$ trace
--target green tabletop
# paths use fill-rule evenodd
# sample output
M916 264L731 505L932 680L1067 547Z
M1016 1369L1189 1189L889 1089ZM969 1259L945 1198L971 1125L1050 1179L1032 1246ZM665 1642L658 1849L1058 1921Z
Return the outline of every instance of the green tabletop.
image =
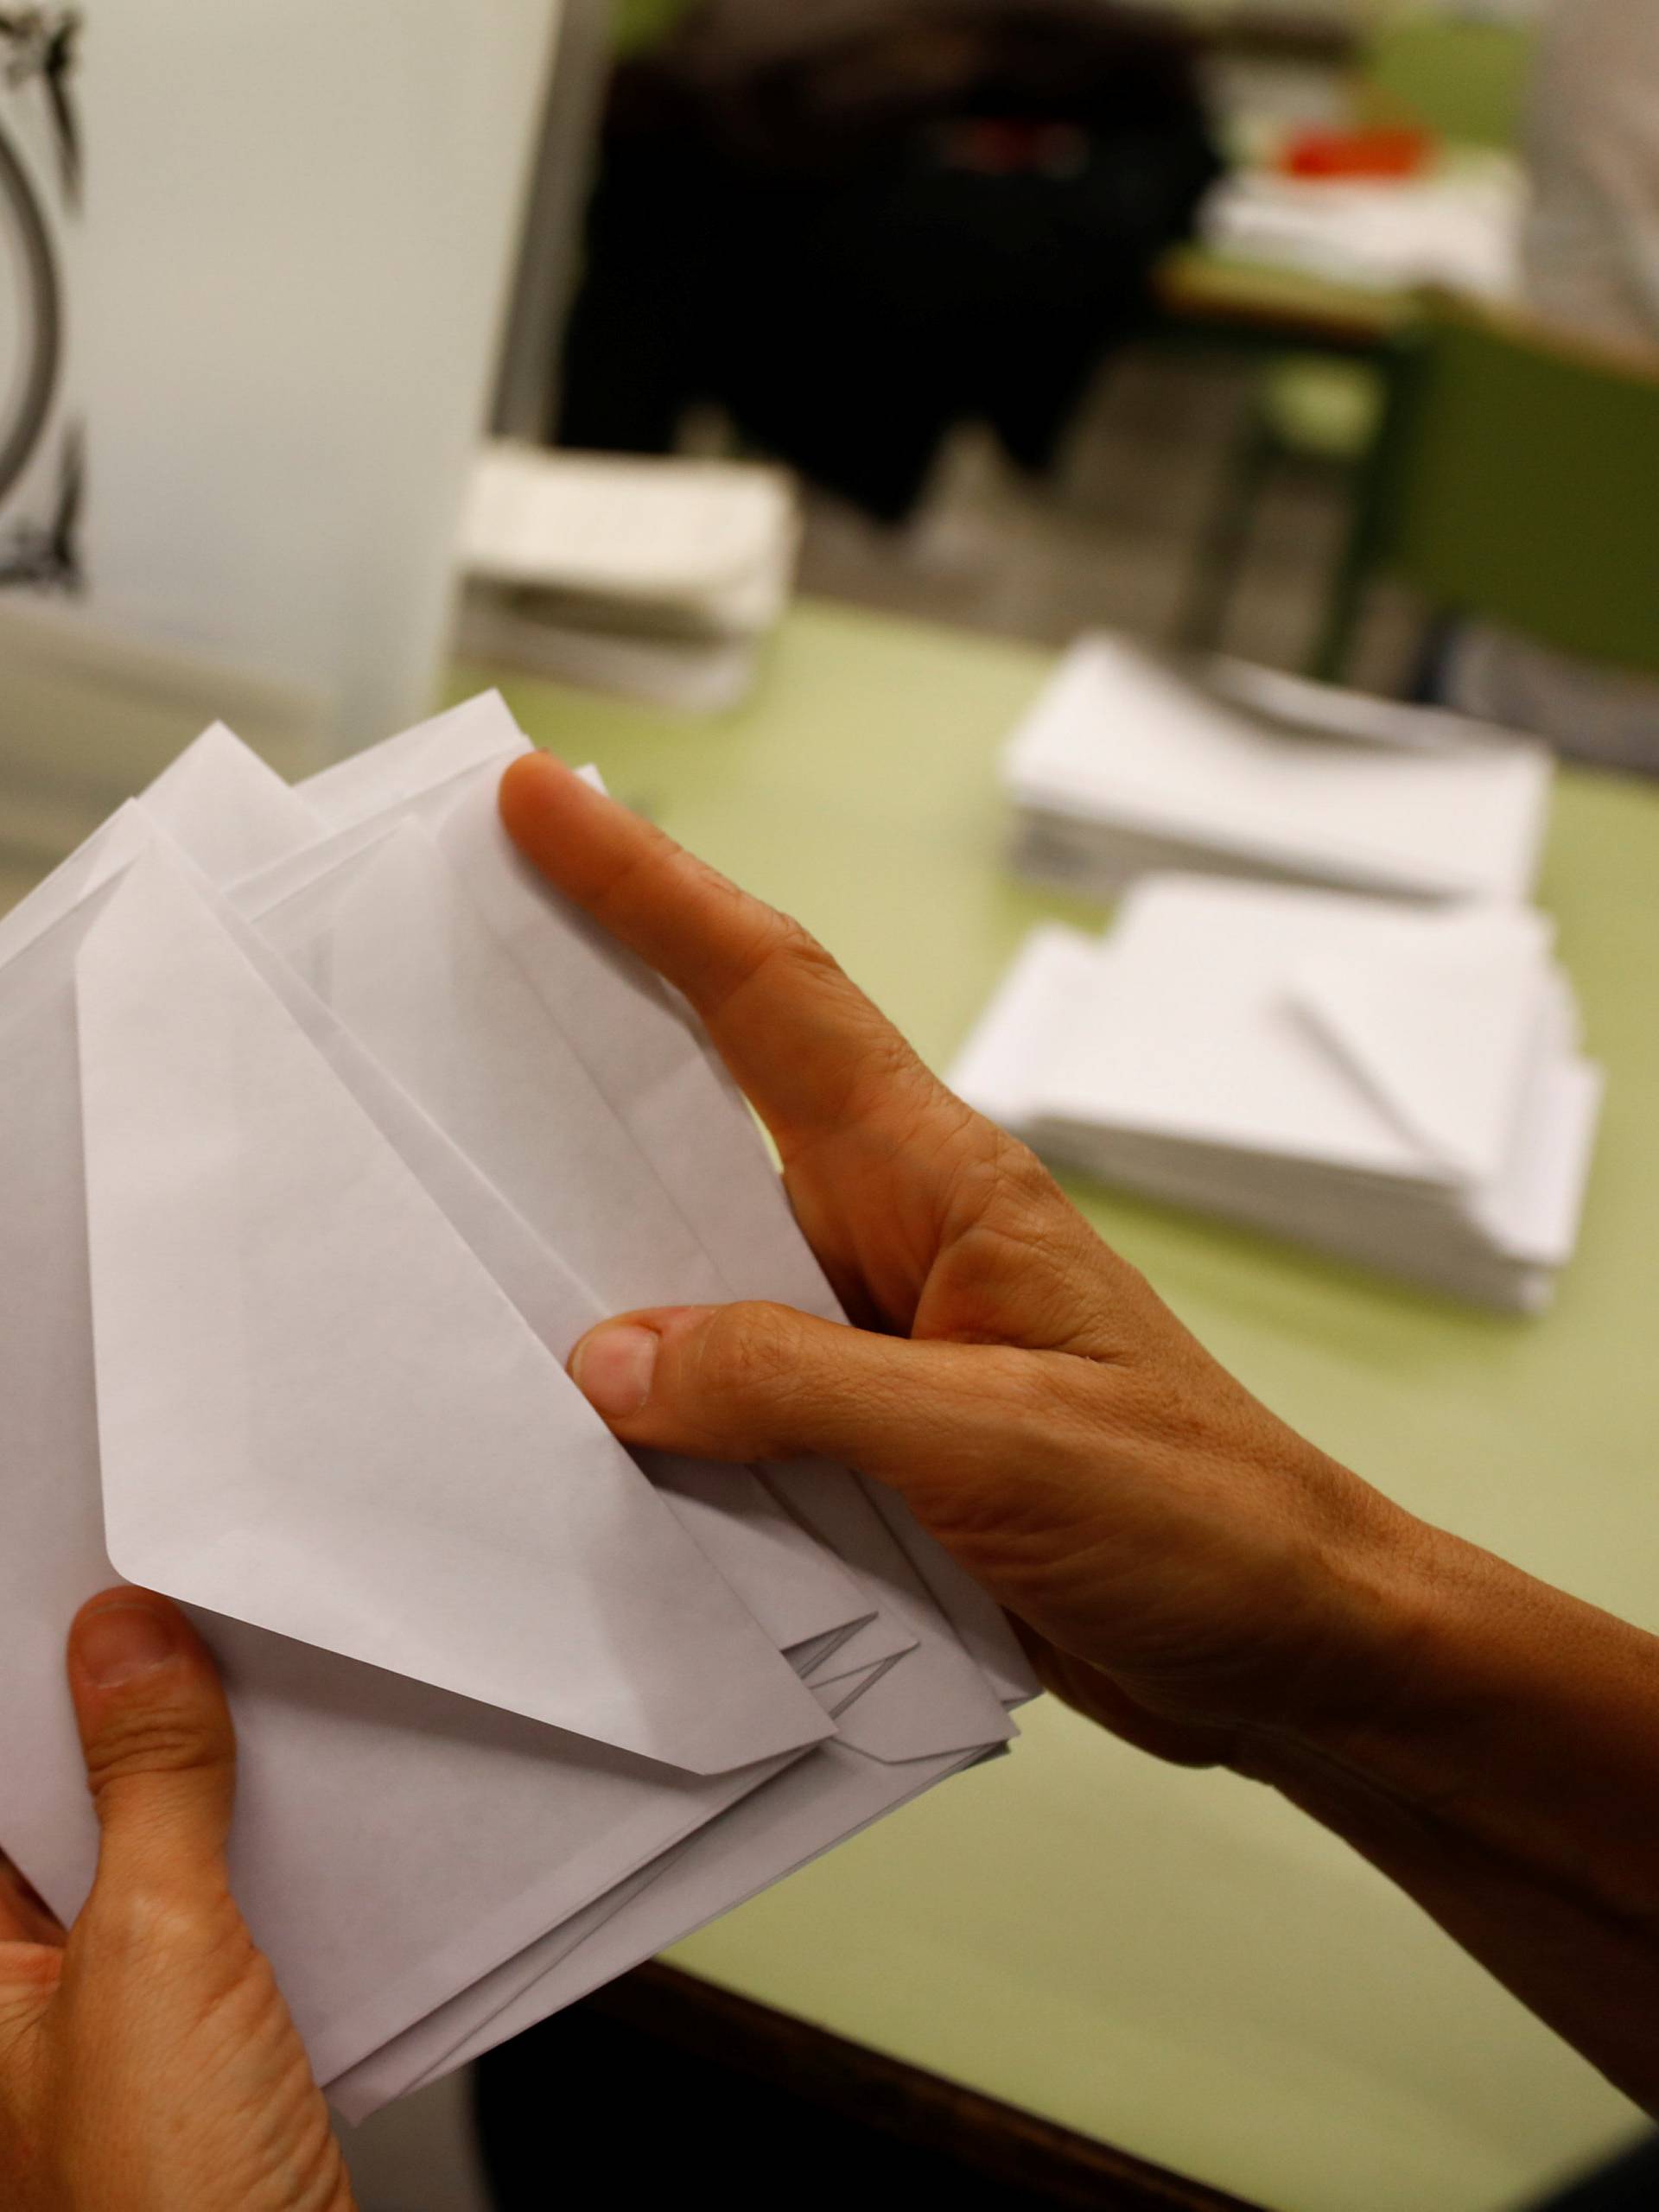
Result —
M1044 1700L1028 1711L1016 1755L946 1787L678 1948L678 1962L721 1984L1282 2212L1506 2212L1537 2186L1633 2133L1638 2117L1346 1849L1259 1788L1159 1767ZM1611 779L1563 776L1542 890L1612 1085L1582 1247L1550 1317L1525 1322L1472 1313L1250 1236L1077 1185L1077 1199L1219 1355L1279 1411L1415 1510L1625 1615L1659 1629L1659 1363L1652 1353L1659 1144L1659 792ZM614 789L753 890L793 911L827 942L938 1066L945 1065L1031 922L1083 910L1020 888L1005 873L995 753L1049 666L1039 652L809 606L790 620L753 702L716 723L678 720L505 675L499 679L530 734L574 760L596 760Z

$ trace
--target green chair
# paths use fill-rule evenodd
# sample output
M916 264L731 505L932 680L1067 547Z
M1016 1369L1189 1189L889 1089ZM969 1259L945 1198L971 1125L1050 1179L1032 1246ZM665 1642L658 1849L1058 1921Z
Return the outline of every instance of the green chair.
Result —
M1537 34L1530 25L1472 19L1452 14L1443 6L1409 5L1390 10L1374 29L1365 44L1355 97L1357 113L1363 121L1415 125L1451 144L1512 150L1522 137Z
M1369 585L1382 575L1411 587L1441 617L1488 619L1569 655L1630 670L1659 673L1659 357L1602 350L1521 315L1446 302L1433 304L1420 327L1401 341L1388 412L1366 474L1351 537L1334 584L1313 673L1336 681L1344 672Z
M1371 360L1308 351L1282 355L1261 370L1247 398L1244 418L1225 463L1224 479L1205 530L1179 626L1179 641L1186 651L1200 653L1219 650L1252 536L1261 498L1270 480L1283 468L1316 469L1358 481L1378 435L1387 404L1386 371Z
M1304 350L1285 354L1265 366L1256 382L1247 418L1205 542L1181 627L1181 642L1193 651L1212 650L1218 645L1262 489L1276 467L1292 465L1357 477L1373 448L1387 402L1384 374L1364 360ZM1453 148L1512 150L1520 143L1536 41L1532 27L1465 18L1432 3L1396 6L1374 28L1366 41L1351 92L1356 122L1415 125Z
M692 0L613 0L613 42L620 54L629 54L645 47L666 34L688 10Z

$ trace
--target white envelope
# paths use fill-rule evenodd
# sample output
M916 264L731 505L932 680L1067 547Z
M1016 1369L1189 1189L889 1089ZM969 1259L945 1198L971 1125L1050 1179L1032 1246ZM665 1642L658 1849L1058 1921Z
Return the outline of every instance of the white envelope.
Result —
M958 1754L887 1767L832 1744L764 1786L741 1806L581 1913L446 2006L327 2085L329 2100L348 2120L358 2121L391 2100L440 2078L652 1956L983 1757Z
M429 836L415 821L406 822L257 921L263 935L315 983L342 1022L459 1146L601 1302L594 1318L672 1299L718 1300L724 1287L689 1224L516 962L500 947Z
M1312 955L1288 978L1288 997L1409 1138L1467 1182L1486 1183L1500 1173L1511 1150L1528 1067L1535 1058L1554 977L1545 957L1548 933L1525 916L1499 912L1486 925L1462 926L1446 938Z
M193 742L148 786L143 796L143 811L217 884L225 884L278 861L316 842L327 827L320 815L222 723L216 723Z
M0 918L0 967L36 941L100 887L118 875L154 842L154 827L134 804L121 807L16 906Z
M726 1297L780 1302L840 1323L847 1318L803 1236L749 1111L703 1029L683 1001L590 919L557 895L512 848L498 819L495 772L457 781L454 804L437 823L436 838L498 938L505 945L632 1132L722 1278ZM894 1492L838 1470L816 1466L811 1479L815 1497L835 1490L845 1527L860 1510L896 1542L1000 1696L1015 1704L1036 1694L1035 1680L999 1608L918 1524Z
M301 993L226 909L219 919L434 1197L546 1346L563 1363L577 1338L608 1309L582 1286L562 1258L538 1240L467 1156L448 1142L404 1094ZM52 911L149 845L149 824L158 824L213 883L282 872L296 883L301 864L333 838L325 823L221 724L196 741L86 849L89 856L60 872ZM874 1615L856 1588L745 1470L702 1468L657 1455L647 1471L683 1523L804 1677ZM504 753L501 705L493 695L342 766L361 796L371 794L362 761L373 760L383 792L390 798L423 762L443 779L454 761ZM538 1129L558 1103L550 1094L528 1101ZM376 845L390 832L374 827L366 842Z
M1426 1116L1459 1144L1492 1147L1500 1106L1480 1065L1456 1046L1456 1009L1468 1007L1467 977L1503 987L1491 1041L1512 1076L1516 1043L1536 1015L1526 981L1547 976L1548 932L1540 918L1521 908L1418 910L1335 893L1172 875L1141 884L1122 907L1086 1001L1040 1075L1041 1120L1070 1128L1135 1132L1380 1177L1456 1186L1461 1164L1417 1132ZM1409 1015L1410 1001L1426 989L1455 1000L1451 1019ZM1351 964L1363 1001L1360 1011L1332 1013Z
M1577 1016L1543 918L1515 906L1427 911L1311 890L1169 876L1139 885L1103 941L1053 928L1033 932L958 1059L953 1077L963 1094L1061 1161L1158 1198L1210 1210L1489 1305L1535 1312L1575 1245L1601 1094L1599 1073L1580 1058Z
M226 1674L242 1751L232 1875L257 1937L270 1955L322 2078L352 2065L765 1780L767 1764L709 1781L677 1772L238 1622L198 1615ZM10 1691L0 1705L0 1830L12 1855L65 1919L78 1910L91 1879L97 1836L61 1667L64 1628L78 1605L117 1578L105 1548L95 1406L73 983L74 952L113 893L67 917L0 972L0 1098L10 1141L0 1152L0 1387L7 1409L8 1480L0 1489L0 1657Z
M1427 900L1523 899L1535 872L1554 767L1546 747L1465 721L1448 741L1449 718L1397 709L1392 721L1355 714L1346 694L1325 687L1267 684L1224 671L1224 680L1256 711L1237 706L1128 640L1103 634L1080 639L1007 744L1001 769L1005 790L1083 874L1096 840L1106 865L1152 864L1159 843L1227 868ZM1401 741L1402 722L1420 741Z
M304 1446L334 1416L290 1386L329 1376L332 1336L291 1287L303 1262L364 1285L332 1338L377 1305L370 1264L385 1216L418 1249L405 1273L445 1272L430 1305L472 1344L457 1387L491 1466L515 1467L511 1421L493 1428L488 1389L525 1378L560 1420L592 1421L557 1366L593 1295L417 1104L183 864L162 856L143 809L126 809L10 921L0 1001L18 1151L0 1170L0 1370L35 1480L0 1497L0 1653L14 1683L41 1686L0 1709L0 1828L21 1864L72 1913L90 1872L93 1836L58 1662L63 1620L112 1574L110 1544L147 1580L209 1596L244 1618L198 1612L225 1669L244 1753L232 1872L325 2081L440 2019L442 2035L478 2032L480 2012L543 1978L543 1961L659 1886L686 1840L803 1755L789 1748L707 1780L434 1685L454 1680L511 1702L505 1675L534 1661L532 1712L550 1703L542 1662L568 1662L553 1695L594 1688L587 1724L621 1741L684 1726L706 1757L734 1720L698 1719L663 1680L701 1630L702 1599L658 1605L650 1648L601 1649L588 1617L493 1631L480 1609L460 1649L428 1636L416 1654L397 1644L410 1592L467 1594L418 1547L411 1501L442 1531L442 1418L397 1460L399 1515L382 1547L369 1540L392 1457L374 1417L417 1423L444 1357L385 1346L378 1402L369 1377L348 1377L338 1481ZM787 1708L790 1744L815 1746L832 1735L826 1714L868 1744L824 1762L812 1790L812 1849L855 1824L855 1804L909 1793L1010 1731L861 1484L832 1471L786 1470L813 1521L879 1590L879 1618L855 1630L863 1595L768 1502L739 1525L711 1469L656 1471L672 1495L652 1494L594 1422L579 1534L619 1535L618 1498L659 1515L641 1556L658 1570L672 1557L761 1669L748 1684L753 1751ZM308 802L296 809L215 731L146 797L145 807L222 880L251 855L265 878L316 874L321 841ZM410 809L436 817L471 778L492 791L503 753L492 710L461 717L487 767L456 778L420 732L385 750ZM721 1872L722 1885L760 1886L802 1853L783 1800ZM529 1481L509 1486L512 1521L491 1566L511 1576L543 1500ZM194 1486L175 1463L182 1403L200 1465L228 1465L230 1482ZM683 1537L688 1529L761 1618L760 1627ZM334 1557L315 1541L318 1501L344 1529ZM83 1142L75 976L80 970L87 1109ZM109 1419L102 1469L93 1419L94 1363ZM763 1154L775 1222L798 1243ZM355 768L356 805L384 795ZM248 1624L277 1607L290 1634ZM489 1531L462 1528L474 1566Z
M612 1145L587 1197L605 1232L590 1239L589 1278L606 1312L639 1301L620 1259L642 1232L658 1302L746 1294L791 1300L836 1320L844 1317L798 1229L744 1104L701 1028L671 992L531 872L505 839L495 806L501 766L526 746L498 696L489 694L301 785L307 804L340 825L334 837L238 884L231 895L317 984L473 1158L487 1162L549 1241L567 1249L543 1132L591 1124L601 1098L638 1138L630 1173ZM1033 1695L1035 1681L998 1607L914 1522L893 1493L818 1465L766 1471L774 1489L886 1604L883 1613L839 1644L824 1685L920 1648L905 1698L868 1701L843 1728L872 1757L899 1761L1001 1739L1007 1732L954 1649L918 1634L931 1597L1005 1704ZM433 824L490 930L494 963L468 917L437 884L416 834ZM672 1146L663 1141L650 1101L678 1106ZM530 983L551 1023L537 1043L523 984ZM707 1181L713 1171L736 1205L709 1207ZM701 1250L685 1251L683 1224L696 1221ZM511 949L518 986L501 972L500 950ZM435 1054L434 1036L469 1044ZM564 1065L549 1057L557 1036Z
M839 1321L845 1318L792 1218L780 1181L735 1088L684 1005L638 961L548 887L512 848L499 823L495 798L505 745L498 747L483 768L450 778L442 719L398 742L404 766L387 784L376 785L365 758L355 785L356 821L333 850L336 863L364 861L363 829L410 806L429 823L480 915L598 1090L633 1137L644 1173L664 1190L717 1274L693 1266L652 1303L748 1296L777 1300ZM1030 1671L997 1608L912 1519L897 1497L842 1471L816 1465L785 1491L787 1503L867 1579L918 1573L1003 1697L1014 1702L1035 1693ZM327 897L321 868L330 849L318 848L315 867L276 871L236 888L242 911L270 913L272 893ZM891 1640L879 1622L849 1642L846 1663L859 1666L891 1654ZM359 993L365 1020L394 1022L377 986L366 982ZM448 804L440 812L406 763L422 758ZM889 1734L884 1746L900 1758L944 1748L920 1735L902 1744ZM965 1742L980 1724L964 1711L960 1732ZM381 938L382 975L397 947ZM319 786L315 779L299 787L310 804ZM644 1204L646 1187L635 1178L632 1202ZM315 944L302 957L333 960ZM614 1288L607 1304L633 1303ZM406 1033L423 1027L411 1008ZM372 935L372 900L363 918ZM661 1283L677 1280L664 1265Z
M415 804L453 779L488 766L503 766L507 760L531 748L498 690L478 696L389 740L323 769L294 787L296 798L332 831L342 831L401 804Z
M153 858L137 863L90 931L79 957L78 995L100 1440L109 1553L122 1573L179 1599L695 1772L718 1772L798 1747L828 1731L794 1677L470 1251L181 878Z
M323 970L336 1012L556 1250L566 1254L599 1292L601 1313L645 1301L718 1300L728 1288L639 1147L635 1146L516 964L500 950L419 826L410 823L352 859L264 920L306 966ZM880 1626L849 1640L839 1657L849 1671L918 1645L916 1622L905 1620L906 1565L862 1495L842 1477L816 1470L774 1476L794 1510L871 1577L904 1633L895 1641ZM956 1746L938 1741L939 1700L918 1692L912 1671L904 1700L870 1706L847 1723L847 1732L894 1758ZM965 1707L947 1730L969 1744L986 1741L987 1704L981 1684L952 1657L939 1693ZM279 925L297 905L302 912L298 943ZM721 1116L733 1110L715 1093Z

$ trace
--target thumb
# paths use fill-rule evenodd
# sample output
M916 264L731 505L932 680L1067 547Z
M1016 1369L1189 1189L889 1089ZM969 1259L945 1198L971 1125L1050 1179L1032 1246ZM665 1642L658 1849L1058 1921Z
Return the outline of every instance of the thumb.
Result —
M1022 1442L1028 1452L1045 1400L1059 1416L1064 1395L1050 1370L1080 1365L1062 1354L1040 1354L993 1345L915 1341L861 1332L772 1304L741 1303L724 1306L660 1309L628 1314L591 1331L574 1350L570 1372L579 1389L625 1443L700 1458L739 1460L820 1457L846 1462L906 1491L925 1516L929 1493L941 1475L961 1494L982 1475L1007 1484L1011 1448Z
M95 1598L79 1611L69 1633L68 1674L92 1795L102 1832L99 1878L198 1894L202 1881L222 1876L234 1789L235 1751L232 1722L213 1659L184 1615L165 1599L125 1586Z

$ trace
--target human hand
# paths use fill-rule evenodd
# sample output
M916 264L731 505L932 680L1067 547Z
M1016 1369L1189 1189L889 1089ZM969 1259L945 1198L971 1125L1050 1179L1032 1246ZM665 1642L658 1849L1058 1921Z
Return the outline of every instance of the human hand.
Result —
M9 1866L0 1871L0 2198L10 2212L351 2212L352 2193L329 2117L283 2000L229 1892L224 1857L234 1788L235 1748L230 1717L209 1654L178 1609L149 1593L123 1587L90 1601L69 1636L69 1679L102 1834L97 1881L67 1936Z
M1209 1357L1135 1272L1096 1236L1030 1153L951 1096L816 943L553 761L531 755L508 770L501 798L509 832L548 878L687 995L776 1141L796 1217L856 1325L844 1329L779 1306L750 1304L636 1313L601 1326L578 1346L572 1370L592 1402L628 1444L734 1459L817 1455L851 1464L899 1490L921 1521L1012 1612L1050 1687L1135 1743L1185 1763L1242 1762L1253 1733L1341 1720L1392 1685L1412 1561L1429 1533L1282 1425Z

